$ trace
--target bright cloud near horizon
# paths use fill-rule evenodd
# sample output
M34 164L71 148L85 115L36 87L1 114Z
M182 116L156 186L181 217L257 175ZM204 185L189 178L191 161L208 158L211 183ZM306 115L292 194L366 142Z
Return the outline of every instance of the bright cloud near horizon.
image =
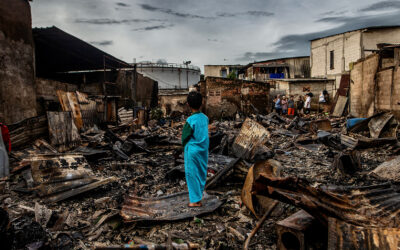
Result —
M249 0L245 1L239 0L109 0L36 0L31 3L33 27L44 27L55 26L89 43L110 54L127 62L140 61L163 61L178 63L189 60L195 65L201 67L206 64L246 64L250 62L282 57L310 55L309 40L328 35L370 26L400 25L400 1L388 1L358 0L354 1L340 0Z

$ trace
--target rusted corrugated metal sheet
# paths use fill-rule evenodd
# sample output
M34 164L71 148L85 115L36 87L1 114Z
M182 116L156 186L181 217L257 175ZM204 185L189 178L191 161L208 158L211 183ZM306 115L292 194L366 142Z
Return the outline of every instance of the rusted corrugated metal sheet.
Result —
M252 188L255 181L261 173L266 173L272 176L280 176L280 172L282 168L281 164L277 161L271 159L267 161L261 161L256 163L250 168L246 177L244 185L242 189L241 197L242 201L246 206L257 218L261 218L264 213L274 204L272 199L264 196L259 196L252 194Z
M328 224L328 218L333 217L355 225L370 227L397 227L400 223L400 195L390 183L378 185L358 187L350 186L338 186L328 185L314 186L304 179L291 177L283 178L276 178L262 173L256 181L253 190L255 194L262 195L288 203L298 206L305 210L326 225Z
M384 249L396 250L400 249L400 228L379 228L363 227L357 226L338 220L334 218L329 218L329 222L328 243L328 250L345 249L369 249L373 250Z
M88 191L115 180L115 178L100 179L96 178L83 155L77 154L67 154L63 155L55 154L48 154L44 155L37 155L30 158L32 178L34 185L33 189L39 196L43 197L44 201L48 203L57 202L87 191Z
M236 156L244 159L248 160L254 157L255 151L256 148L265 144L269 138L270 134L263 126L249 118L247 118L243 124L241 130L239 134L236 138L233 144L232 149Z
M71 111L74 119L75 124L78 130L80 130L83 126L82 116L77 96L74 92L65 92L61 90L58 90L57 93L63 111Z
M26 145L30 142L38 138L42 137L47 136L48 130L48 123L47 118L44 114L43 116L41 116L30 118L14 124L8 125L9 130L13 149L21 147Z
M86 93L81 93L83 92L76 91L76 93L78 100L81 112L82 117L83 125L85 128L89 128L98 123L99 120L98 117L97 109L97 105L96 101L92 100L89 99Z
M194 217L203 214L211 212L218 208L223 203L214 195L204 195L202 202L202 207L188 207L189 202L189 196L188 191L160 197L152 198L145 198L137 197L131 194L126 197L124 204L120 213L125 222L148 221L168 221L177 220Z

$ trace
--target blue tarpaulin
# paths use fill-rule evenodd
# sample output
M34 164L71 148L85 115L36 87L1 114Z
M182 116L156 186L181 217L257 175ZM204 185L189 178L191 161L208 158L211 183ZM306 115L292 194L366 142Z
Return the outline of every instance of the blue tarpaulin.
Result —
M367 118L350 118L352 119L347 119L347 129L349 129L353 127L360 122L366 119Z
M269 78L273 78L274 79L279 78L277 79L284 78L285 78L284 73L271 73L270 75L269 73Z

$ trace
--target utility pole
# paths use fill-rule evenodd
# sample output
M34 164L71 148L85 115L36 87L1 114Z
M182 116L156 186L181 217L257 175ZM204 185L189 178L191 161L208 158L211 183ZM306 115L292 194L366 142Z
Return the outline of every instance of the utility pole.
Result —
M191 62L192 61L187 61L185 62L186 61L182 62L186 65L187 72L186 70L187 76L187 89L189 89L188 84L188 74L189 70L188 66Z

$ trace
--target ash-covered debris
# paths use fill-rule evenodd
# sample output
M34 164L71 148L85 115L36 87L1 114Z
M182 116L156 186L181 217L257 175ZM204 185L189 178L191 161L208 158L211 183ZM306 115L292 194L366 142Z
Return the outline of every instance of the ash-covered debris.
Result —
M355 149L343 143L342 136L354 138L358 136L374 139L377 130L372 127L375 132L368 135L366 129L353 130L347 126L345 118L328 118L315 115L291 119L272 113L265 116L260 115L232 121L214 121L209 125L210 137L210 154L207 186L207 198L202 209L191 209L186 206L188 202L182 147L180 141L184 120L148 121L149 126L139 125L134 121L117 126L94 126L80 132L81 142L67 151L51 145L43 138L10 153L10 175L0 181L0 198L4 208L0 235L13 249L30 248L40 249L99 248L146 245L164 248L173 247L217 249L222 248L242 248L253 229L257 229L247 245L250 249L273 248L286 244L291 225L278 223L302 208L321 223L315 226L304 225L304 230L326 230L327 236L330 217L356 227L380 226L387 225L393 226L399 220L388 216L384 224L375 223L365 214L365 220L352 220L356 214L361 214L368 207L377 217L380 210L373 210L373 204L387 203L386 208L394 214L396 210L397 188L396 184L382 184L398 178L387 173L394 173L398 162L397 158L388 163L390 170L385 172L383 163L397 155L398 147L396 143L366 144L367 148ZM302 242L309 245L326 246L326 242L311 244L307 243L310 233L299 230L293 236L306 235ZM321 208L297 202L296 196L319 202ZM385 133L385 125L378 138L391 138L394 132ZM346 189L333 191L317 187L346 186ZM371 198L359 208L356 201L366 201L361 196L357 198L357 193ZM390 189L390 193L372 196L371 192L385 191L385 185ZM385 115L385 121L392 123L392 116ZM338 207L334 211L327 209L334 205ZM300 226L296 216L285 221L295 220ZM348 216L338 208L351 212ZM289 180L305 180L300 182L289 182ZM335 203L329 203L331 199L336 199ZM392 131L395 126L388 126ZM345 207L343 201L348 200Z

